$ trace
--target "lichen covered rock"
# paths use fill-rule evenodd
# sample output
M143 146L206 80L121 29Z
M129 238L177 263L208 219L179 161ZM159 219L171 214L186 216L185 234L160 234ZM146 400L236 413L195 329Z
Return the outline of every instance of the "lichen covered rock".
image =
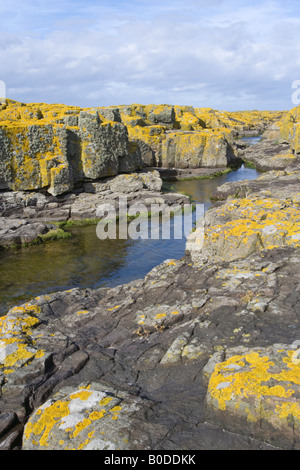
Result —
M296 350L287 345L276 344L266 348L252 348L239 347L226 350L223 354L223 361L220 353L214 354L203 371L209 378L208 390L206 400L208 408L208 418L234 432L246 433L250 436L256 436L275 445L288 448L300 449L300 365Z
M228 141L225 137L223 132L217 132L206 130L200 132L176 132L168 134L162 145L162 166L169 168L188 168L211 167L217 168L230 166L236 159Z
M129 143L127 129L122 123L105 119L96 109L84 109L68 107L61 105L24 105L8 100L8 105L5 110L0 111L0 185L2 189L23 190L46 189L51 195L58 195L69 191L78 183L91 179L97 179L115 175L123 171L133 171L141 169L143 165L138 149Z
M83 182L140 170L144 167L161 166L183 168L216 168L237 165L240 161L233 146L233 139L240 127L249 129L258 125L259 119L263 121L263 126L279 119L280 113L249 113L239 115L189 106L155 105L141 105L83 108L61 105L50 105L43 103L25 104L6 99L6 105L0 109L0 189L23 190L46 190L53 195L64 194Z
M292 149L296 154L300 154L300 106L294 108L287 113L285 115L279 122L280 135L281 139L290 143Z
M237 199L230 199L220 206L212 209L205 214L204 231L189 236L195 241L189 249L193 259L212 261L232 260L245 257L255 252L280 246L293 246L300 247L300 217L299 204L270 197L263 198L257 197Z
M160 166L170 168L224 167L237 164L238 160L231 145L233 137L230 129L225 127L223 122L219 121L219 129L210 129L197 114L196 109L191 106L151 105L144 106L140 105L120 106L121 121L127 126L130 140L139 144L143 161L149 166Z
M66 387L62 389L36 411L30 418L24 430L23 445L23 450L115 450L144 449L148 448L147 426L143 427L135 416L140 410L143 400L112 389L98 383L80 384L77 388L71 387Z

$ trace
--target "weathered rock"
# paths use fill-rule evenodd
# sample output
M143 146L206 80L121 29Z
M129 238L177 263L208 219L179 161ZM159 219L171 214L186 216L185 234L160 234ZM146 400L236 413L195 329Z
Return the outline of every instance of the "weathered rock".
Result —
M196 116L203 122L206 127L217 128L224 127L234 130L236 136L259 136L267 129L281 120L287 113L283 111L246 111L232 112L220 111L209 108L195 108Z
M149 106L133 105L120 108L122 120L127 126L130 140L137 143L140 149L143 161L149 166L161 166L169 168L189 168L210 167L214 168L238 165L238 159L232 146L233 136L231 129L225 127L223 122L219 122L219 129L208 129L205 123L197 114L197 110L190 106Z
M191 235L193 243L188 246L189 251L193 260L201 262L218 262L222 260L231 260L245 257L257 251L273 248L277 246L293 246L300 247L300 217L299 202L294 203L287 199L283 200L272 197L260 198L255 196L241 199L230 199L219 207L213 208L205 213L204 230Z
M230 349L225 349L222 355L215 353L209 361L203 372L210 376L206 401L208 408L208 419L234 432L243 433L247 430L247 435L258 437L274 445L289 449L300 449L300 363L296 349L292 349L291 345L276 344L265 348L254 348L238 347Z
M295 154L300 154L300 106L297 106L284 115L282 119L278 123L280 131L280 136L283 141L287 142L291 145L291 149L293 150Z
M190 234L187 243L187 250L195 262L206 262L237 259L263 249L271 249L277 246L299 246L300 237L299 186L299 167L296 163L283 171L272 171L264 174L255 180L232 183L226 183L218 188L212 195L212 199L219 202L208 211L207 211L197 230Z
M154 105L136 105L102 108L82 108L59 105L35 104L24 105L7 99L6 107L0 110L0 145L1 149L0 168L0 189L25 190L45 190L56 196L70 191L88 181L136 171L146 166L159 166L187 168L236 166L240 161L233 144L233 137L241 130L256 129L259 123L259 117L264 122L263 127L279 119L283 113L260 113L232 114L188 106Z
M29 243L31 243L36 240L40 235L44 235L54 228L54 226L50 224L47 224L37 221L30 223L30 221L25 219L12 219L0 218L0 245L4 247L12 245L19 245Z
M232 149L225 137L220 133L217 134L207 130L202 132L189 132L179 131L168 134L162 145L162 152L161 161L163 167L172 168L187 168L210 167L216 168L229 166L237 161Z
M285 170L279 171L270 171L263 174L254 180L246 180L238 182L228 182L218 187L211 195L212 201L223 201L230 198L243 198L253 196L258 196L262 198L272 197L284 200L289 199L295 202L299 202L299 192L300 170L296 167L289 167Z
M241 153L240 154L243 161L254 166L257 169L262 171L279 170L283 170L292 164L297 161L297 157L292 151L289 144L285 143L278 143L275 141L264 140L254 145L250 146Z
M0 321L0 418L3 414L3 443L5 448L15 448L20 435L17 426L25 426L22 449L123 449L127 450L270 449L300 449L298 348L300 335L299 211L298 166L294 164L283 171L266 173L257 181L238 184L240 199L231 184L218 192L219 202L206 213L203 226L193 233L192 248L200 240L201 250L180 260L167 260L141 279L113 288L72 290L41 296L9 311ZM119 182L116 187L112 178L89 183L90 193L79 192L49 199L31 194L26 203L26 194L7 194L0 207L4 214L33 215L68 209L70 217L94 214L95 205L116 202L120 194L127 195L129 204L137 201L161 203L165 206L185 199L179 195L163 194L156 190L160 181L155 173L118 176ZM134 111L148 125L148 115L141 106ZM185 109L196 126L194 111ZM131 185L131 192L115 192L122 187L127 191Z
M110 112L116 116L113 122L102 117L111 113L108 111L100 115L97 109L69 109L61 105L41 105L39 113L31 112L26 113L26 109L17 103L10 102L8 108L0 113L1 124L0 131L1 160L0 165L0 183L1 189L24 190L33 190L46 189L51 195L57 195L65 193L73 189L75 185L89 179L97 179L116 175L120 172L140 170L143 166L139 149L135 146L129 143L127 128L117 118L117 112ZM34 105L28 105L27 112L34 111Z
M162 182L158 171L149 171L142 173L134 173L108 178L99 181L84 184L84 191L70 193L56 197L35 192L3 192L0 196L0 246L5 247L13 245L22 245L27 243L40 242L45 240L67 235L57 228L57 223L72 220L92 219L95 221L103 217L100 213L104 206L116 208L116 218L119 213L119 203L121 199L125 201L126 209L142 203L146 208L146 212L151 210L151 204L161 204L167 206L189 204L189 197L179 194L161 192Z
M37 298L20 307L11 310L2 321L6 326L1 341L7 345L16 343L23 353L19 355L5 349L1 369L3 379L0 407L2 411L15 410L22 419L30 412L31 416L22 445L38 449L46 443L39 440L46 435L49 446L86 446L88 434L99 425L107 434L107 442L89 444L102 446L109 445L111 433L117 438L119 432L118 420L111 420L112 415L107 408L106 422L82 421L97 409L87 406L67 433L60 428L61 420L51 429L52 433L36 432L49 404L70 402L70 395L79 392L78 388L87 382L94 383L90 388L99 392L112 391L112 397L123 397L124 403L137 404L140 410L126 413L126 421L134 424L123 432L130 433L129 443L124 444L126 449L172 449L268 448L269 435L264 436L247 426L234 433L215 420L207 418L207 381L203 379L203 370L214 353L230 350L239 346L249 349L258 347L263 349L278 343L289 345L288 350L294 350L292 345L299 336L299 293L295 287L299 282L299 248L284 247L264 251L236 261L197 266L188 258L181 260L167 260L142 279L112 289L88 290L75 289ZM280 447L293 448L294 444L288 439L287 444L283 440L271 442ZM286 423L278 421L278 432L282 437L286 434ZM278 367L278 373L288 370L289 366L283 361ZM296 398L297 386L289 379L289 390L293 390ZM81 422L87 424L80 439ZM137 421L142 422L142 429L135 426ZM122 445L117 439L113 445Z
M77 389L73 387L64 387L33 414L26 425L24 433L24 450L128 450L132 449L139 450L150 449L154 442L160 438L161 429L155 434L157 426L147 423L144 416L151 404L141 398L119 391L115 390L100 383L88 383L79 385Z

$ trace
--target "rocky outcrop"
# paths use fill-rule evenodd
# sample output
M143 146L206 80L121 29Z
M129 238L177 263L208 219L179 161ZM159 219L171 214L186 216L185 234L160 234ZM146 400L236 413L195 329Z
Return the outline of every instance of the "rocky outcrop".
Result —
M239 152L240 158L247 164L252 166L261 171L282 170L298 161L299 160L292 150L289 143L280 143L277 141L265 139L255 145L251 145Z
M213 421L235 432L242 432L247 427L249 435L258 437L266 441L275 441L284 448L292 448L299 449L300 435L300 424L299 403L300 399L299 366L298 352L291 345L281 344L275 344L268 347L257 347L251 348L240 346L215 353L208 362L204 369L209 381L206 399L208 414Z
M40 103L27 105L6 99L6 104L0 108L0 189L8 189L16 191L29 190L44 190L55 196L71 191L86 182L140 170L146 167L187 168L216 168L237 166L240 162L233 140L235 136L240 135L248 131L253 133L260 122L263 128L282 117L282 113L268 112L226 113L204 108L194 108L190 106L150 105L137 105L113 107L82 108Z
M218 128L222 127L231 129L235 137L252 136L259 136L274 126L285 116L286 112L282 111L260 111L256 110L250 111L242 111L232 112L220 111L209 108L196 108L197 117L204 123L206 127L213 128Z
M220 202L206 213L209 221L217 217L220 227L203 225L209 240L204 243L201 254L210 248L212 255L203 259L187 256L180 260L167 260L142 279L110 289L78 289L41 296L10 310L1 320L0 330L1 390L0 448L132 450L199 449L299 449L299 340L299 232L299 170L268 172L257 180L236 184L247 189L247 197L231 198L235 183L218 190ZM218 235L222 236L231 224L236 231L244 228L243 238L233 233L222 244L212 238ZM254 224L266 246L250 243ZM275 192L270 196L267 187Z
M238 164L232 146L232 138L231 130L220 125L218 129L207 128L205 122L197 116L197 110L190 106L183 107L167 105L150 105L146 106L138 105L119 107L122 120L127 126L130 140L138 144L140 148L143 161L149 166L154 166L170 168L192 168L209 167L216 168Z
M299 184L300 170L299 159L293 157L291 166L287 166L290 159L286 159L285 170L267 172L255 180L232 183L227 183L219 187L211 196L213 200L219 202L206 213L201 227L190 235L187 242L187 249L193 259L202 262L209 260L221 261L238 259L264 249L271 249L277 246L293 246L300 247L300 235ZM271 158L268 154L261 159L270 160L276 168L277 164L270 151ZM260 150L254 150L253 154L260 155ZM282 167L285 161L281 160Z
M39 297L19 307L11 309L1 320L1 414L14 413L15 419L1 431L2 447L18 426L26 423L22 447L30 449L152 449L249 449L300 448L297 419L299 414L297 343L299 336L299 296L295 287L299 282L299 248L281 247L261 252L240 260L200 265L191 264L190 259L168 260L153 270L143 279L112 289L106 288L97 290L79 289ZM263 415L268 431L263 433L259 424Z
M287 113L285 115L279 122L280 136L281 139L291 144L291 148L294 154L300 154L300 106L294 108Z
M300 256L299 163L296 157L292 165L265 173L257 180L223 185L212 196L218 201L205 214L203 221L188 239L186 255L180 260L168 259L141 279L112 288L90 289L75 289L40 296L10 310L0 318L0 449L68 450L72 449L123 450L274 449L300 449L299 346L300 342L299 309ZM135 173L86 182L81 191L58 196L37 193L6 193L1 206L2 214L14 224L16 219L38 221L46 225L60 214L63 220L97 216L96 203L111 201L120 194L128 196L128 201L159 202L166 206L175 202L183 204L187 199L179 195L161 194L161 178L151 173ZM174 113L156 109L151 118L153 126L174 126ZM139 109L140 119L146 120L143 110ZM108 115L119 119L121 112Z
M162 144L161 157L161 163L163 167L170 168L199 168L203 167L216 168L224 168L237 165L238 161L232 147L228 142L224 134L206 130L200 132L179 131L168 133Z
M36 190L45 189L49 193L55 196L69 191L82 182L116 175L119 173L140 170L143 166L139 150L136 146L129 144L127 128L122 123L105 119L97 109L88 109L84 110L56 105L35 105L23 106L19 103L9 102L4 111L0 112L0 140L1 156L0 161L1 189L22 190Z
M109 206L114 208L115 217L119 217L119 208L120 200L126 199L126 209L137 207L138 203L144 205L146 211L151 211L151 205L157 204L162 211L172 206L189 204L189 197L174 193L162 193L162 180L157 170L140 173L132 173L104 179L95 182L85 183L80 191L71 192L58 196L52 196L38 192L1 192L0 197L0 247L38 243L52 239L66 237L70 234L62 229L62 223L67 222L81 221L97 223L104 215L99 209Z

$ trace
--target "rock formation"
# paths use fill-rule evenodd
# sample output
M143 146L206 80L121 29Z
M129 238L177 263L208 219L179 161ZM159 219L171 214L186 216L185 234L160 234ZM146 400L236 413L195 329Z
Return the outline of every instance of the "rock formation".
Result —
M46 189L51 195L58 195L72 190L78 183L116 175L119 173L139 170L143 167L138 147L129 144L127 128L121 122L109 121L101 115L97 109L82 110L78 108L67 107L60 105L33 105L23 106L19 103L9 102L6 108L0 112L0 137L1 159L0 175L1 189L24 190L33 190Z
M284 140L290 146L278 154L278 143L265 142L259 150L269 169L256 180L225 184L212 195L215 203L205 214L203 224L188 238L186 255L180 260L166 260L141 279L112 288L90 289L75 289L40 296L10 310L0 320L0 449L64 449L126 450L269 449L300 449L300 360L298 356L300 343L299 308L300 217L299 156L297 149L297 133L293 132ZM160 179L155 172L113 176L109 173L104 179L84 181L82 191L61 196L35 193L6 193L1 210L4 217L27 220L31 213L35 221L40 214L40 223L49 223L52 210L54 218L70 216L94 217L95 201L111 200L118 191L144 200L143 191L167 204L171 195L160 195ZM159 155L169 138L178 145L177 136L197 135L205 131L205 113L197 114L192 108L185 111L193 129L174 129L179 121L177 107L147 108L138 105L133 107L97 111L98 116L113 118L118 126L124 126L124 113L137 123L126 124L130 143L141 149L142 155ZM104 158L101 170L93 159L101 145L99 140L96 147L84 149L80 167L72 166L73 173L90 170L87 165L83 171L84 161L92 160L96 171L110 171ZM149 139L143 149L130 135L131 129L147 129ZM97 115L89 113L87 126L98 135L99 123ZM242 149L245 158L256 153L251 149ZM220 114L209 113L212 120L221 118ZM80 140L85 135L84 125L80 131ZM279 170L277 155L283 155ZM251 161L258 166L259 156Z
M136 105L115 107L82 109L63 105L27 104L7 100L0 108L0 189L8 189L16 191L37 190L45 190L54 196L68 192L85 182L140 170L145 167L190 168L209 167L214 168L236 166L240 161L233 146L233 136L247 131L256 132L258 127L258 113L238 113L230 114L199 108L164 105ZM269 123L279 119L280 113L262 113L260 118L264 128Z
M3 191L0 200L0 248L6 248L11 246L37 243L51 239L67 237L69 233L62 230L62 223L67 222L82 221L96 224L103 216L98 210L108 205L114 207L116 218L119 214L119 199L126 198L126 209L133 208L139 204L143 204L148 212L153 204L157 204L162 211L172 206L190 204L189 196L173 193L161 193L162 182L158 171L150 171L146 172L131 173L103 179L97 182L84 183L82 190L58 196L53 196L33 191L29 193L24 191L12 192Z

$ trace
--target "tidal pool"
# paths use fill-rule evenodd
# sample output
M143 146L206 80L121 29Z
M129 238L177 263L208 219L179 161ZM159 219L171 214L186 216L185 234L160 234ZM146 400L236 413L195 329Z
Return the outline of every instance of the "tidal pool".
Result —
M166 240L162 239L154 240L150 239L126 240L99 240L96 234L96 225L72 229L73 237L69 239L61 240L14 250L8 250L0 253L0 271L1 275L0 292L0 317L11 307L22 303L41 294L65 290L76 287L111 287L144 277L150 270L165 260L171 258L179 259L184 255L186 238ZM228 181L236 181L256 178L258 174L256 170L242 166L240 169L214 179L177 181L169 184L174 191L189 194L195 203L204 204L205 210L211 205L209 195L219 186Z

